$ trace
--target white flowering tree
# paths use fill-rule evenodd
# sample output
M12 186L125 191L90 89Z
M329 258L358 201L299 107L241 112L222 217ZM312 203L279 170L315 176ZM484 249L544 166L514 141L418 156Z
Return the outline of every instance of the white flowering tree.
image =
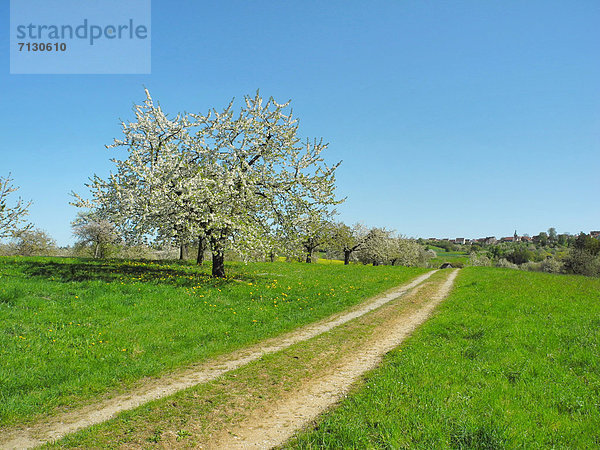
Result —
M368 233L363 244L357 252L360 261L364 263L373 263L373 265L385 264L409 266L421 266L426 264L431 257L424 247L414 240L401 236L396 235L395 232L387 230L383 228L372 228Z
M6 178L0 177L0 239L16 236L18 232L22 232L31 229L32 225L25 223L25 218L28 213L28 209L32 202L25 202L19 197L12 206L8 202L10 194L16 192L19 188L12 185L12 180L9 174Z
M117 170L105 180L95 175L88 184L93 198L87 201L76 195L76 205L92 207L109 215L129 239L174 239L179 242L189 242L192 236L199 236L207 242L212 252L212 276L225 277L224 256L226 248L233 248L242 253L267 252L265 232L274 227L293 227L295 219L304 213L323 210L338 202L334 197L336 165L328 167L320 156L326 145L322 141L302 142L297 135L298 125L289 108L289 103L279 104L273 99L263 100L258 93L252 97L245 97L243 106L236 112L233 100L223 111L212 110L205 114L180 114L170 120L146 89L146 99L143 104L134 106L136 121L122 124L124 137L109 147L122 147L128 151L127 159L112 159Z
M431 254L427 252L423 246L418 243L413 239L409 239L402 236L393 238L391 245L390 265L415 266L425 265L431 257Z
M83 245L89 245L93 246L94 258L104 257L106 253L106 247L110 244L117 242L118 236L114 225L107 220L98 216L91 212L79 213L77 217L72 223L73 234L77 237L79 243Z
M382 264L386 264L389 261L394 249L392 232L383 228L374 227L369 230L364 245L363 244L358 252L358 260L365 264L371 263L375 266Z

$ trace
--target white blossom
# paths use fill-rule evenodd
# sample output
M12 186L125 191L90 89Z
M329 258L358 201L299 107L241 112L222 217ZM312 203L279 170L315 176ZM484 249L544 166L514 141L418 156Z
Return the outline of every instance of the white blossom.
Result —
M292 230L300 216L307 214L324 212L338 202L335 198L335 171L339 164L327 167L320 154L328 146L319 140L302 142L297 135L298 125L289 108L289 103L279 104L271 98L265 101L258 95L244 98L243 107L236 113L233 100L223 111L212 110L205 114L179 114L171 120L154 101L147 90L145 103L134 107L136 121L122 124L124 138L116 140L110 148L122 147L128 151L127 159L113 159L117 169L105 180L95 175L88 184L93 198L89 202L76 195L78 206L88 206L110 217L127 240L173 239L182 242L200 234L207 239L213 253L213 275L223 276L222 261L225 248L233 248L244 255L268 250L274 230Z

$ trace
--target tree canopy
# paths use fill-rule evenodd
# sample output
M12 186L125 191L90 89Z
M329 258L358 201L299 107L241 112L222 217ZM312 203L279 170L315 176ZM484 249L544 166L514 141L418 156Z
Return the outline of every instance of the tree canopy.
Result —
M0 177L0 238L16 237L18 233L31 229L32 225L26 223L25 218L28 213L28 209L32 202L25 202L19 197L12 206L9 203L9 196L20 188L13 186L10 172L6 178Z
M265 101L259 93L245 98L238 111L233 100L221 111L214 109L205 114L179 114L171 119L152 98L147 89L144 104L134 106L135 121L122 124L123 138L115 140L108 148L124 148L128 153L125 159L112 159L117 169L106 180L94 174L88 185L93 198L88 201L77 195L76 205L91 208L107 216L119 229L123 237L131 241L154 239L188 242L192 236L200 235L207 240L213 255L213 276L224 276L224 251L230 247L242 252L269 251L266 237L274 229L292 229L308 214L325 214L340 201L335 198L335 171L340 163L328 167L320 155L327 146L322 140L302 141L298 136L298 123L287 103L279 104L272 97Z

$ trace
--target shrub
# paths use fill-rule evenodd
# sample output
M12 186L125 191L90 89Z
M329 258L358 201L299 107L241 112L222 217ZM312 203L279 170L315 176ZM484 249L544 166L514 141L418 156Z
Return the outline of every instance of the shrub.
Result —
M536 262L530 261L519 266L520 270L531 271L541 271L541 262Z
M470 264L473 266L491 266L491 259L484 255L478 254L472 254L470 258Z
M508 253L506 254L506 258L510 263L517 264L522 264L527 262L533 259L534 253L529 250L524 246L517 246Z
M540 263L540 267L541 271L549 273L561 273L563 266L562 262L554 258L550 257Z
M566 257L564 263L564 268L567 273L578 274L589 276L600 276L600 255L595 255L591 252L585 249L573 248Z
M511 262L504 258L500 258L496 263L495 266L501 268L505 268L518 269L518 265Z
M52 256L56 248L56 243L50 235L44 231L39 229L35 229L31 230L26 230L19 233L16 240L16 254L24 256Z
M152 249L144 245L137 245L135 246L123 246L118 249L118 257L125 259L154 259L156 252Z
M574 247L579 250L584 250L590 253L591 255L596 256L600 254L600 240L592 238L590 235L586 235L582 232L577 238L574 243Z
M4 244L0 243L0 256L12 256L16 254L16 250L14 244Z

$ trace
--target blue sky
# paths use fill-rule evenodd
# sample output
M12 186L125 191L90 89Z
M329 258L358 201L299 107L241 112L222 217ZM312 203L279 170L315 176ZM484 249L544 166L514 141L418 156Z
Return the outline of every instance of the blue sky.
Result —
M324 156L331 162L343 160L337 175L339 196L349 198L340 208L340 220L390 228L409 236L470 237L510 235L514 232L534 234L553 226L563 233L600 229L600 57L600 4L596 1L454 1L290 2L286 1L218 2L153 0L152 5L152 73L148 75L9 75L9 1L3 0L0 4L4 26L0 28L0 49L3 65L0 76L0 176L11 172L23 198L34 200L29 219L64 245L72 242L70 223L77 211L69 205L71 189L85 194L84 182L94 173L104 176L113 168L108 158L115 155L103 147L120 135L119 118L130 119L132 103L143 101L145 85L167 112L203 112L260 89L263 95L292 101L302 137L323 137L330 145Z

